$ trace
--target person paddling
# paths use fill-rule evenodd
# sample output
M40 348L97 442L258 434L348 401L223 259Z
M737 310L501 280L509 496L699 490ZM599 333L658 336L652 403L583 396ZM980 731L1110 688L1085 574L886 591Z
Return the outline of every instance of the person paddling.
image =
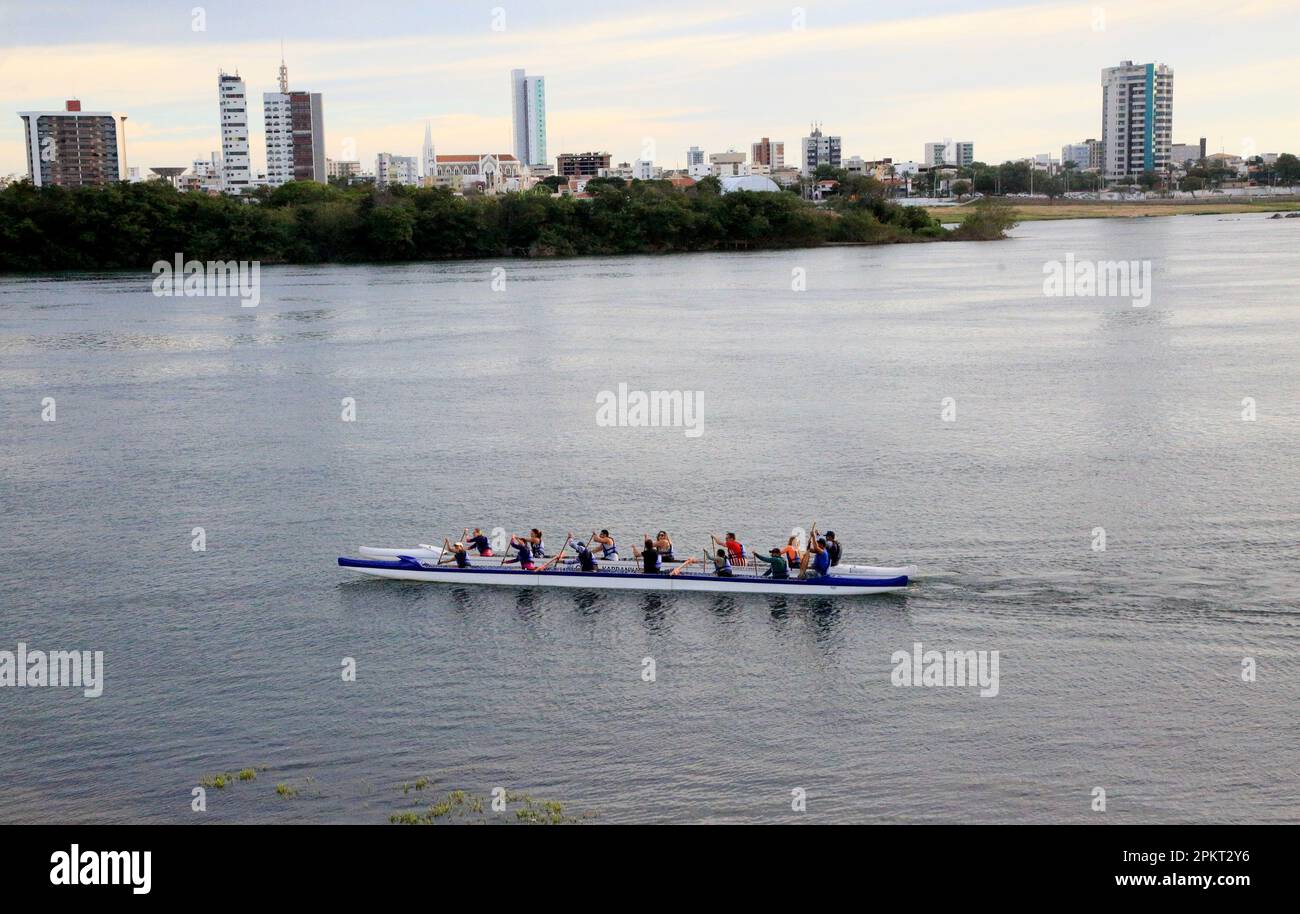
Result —
M754 558L767 564L768 568L764 571L763 576L775 579L787 579L789 575L789 565L782 549L772 548L768 557L756 552Z
M718 548L713 558L714 567L716 576L734 576L734 572L731 560L727 549L723 548Z
M724 540L720 540L715 536L711 536L714 542L725 547L732 562L739 564L744 564L746 557L744 546L738 541L735 532L726 532Z
M653 540L647 537L644 541L644 547L641 554L643 561L643 572L646 574L660 574L662 570L660 557Z
M822 537L810 542L809 546L812 553L812 560L809 567L803 575L807 578L821 577L829 574L830 563L829 552L827 548L827 541Z
M490 541L480 528L475 528L473 532L473 536L469 538L468 545L476 550L480 556L487 557L494 555L491 546Z
M574 540L573 542L577 555L577 562L582 572L594 572L598 571L597 563L594 555L584 542L580 540Z
M616 543L610 534L608 529L601 529L598 535L593 532L592 536L592 540L596 543L601 546L602 550L601 558L607 561L617 561L619 557Z
M836 539L834 532L828 531L825 535L825 539L830 560L829 564L833 567L839 564L842 552L842 548Z
M469 557L464 543L457 542L452 545L454 561L457 567L462 568L466 568L470 567Z
M542 532L538 528L533 528L526 534L520 534L517 538L529 544L532 558L541 558L546 557Z
M513 535L509 544L512 549L516 550L517 554L515 558L505 560L505 563L518 563L521 569L532 571L535 567L533 560L533 546L529 541Z

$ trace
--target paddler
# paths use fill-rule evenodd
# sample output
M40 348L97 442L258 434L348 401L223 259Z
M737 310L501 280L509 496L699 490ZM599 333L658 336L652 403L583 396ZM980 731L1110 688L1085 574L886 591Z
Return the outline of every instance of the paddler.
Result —
M774 579L787 579L789 575L789 566L782 549L772 548L768 557L756 552L754 558L765 563L770 567L763 573L763 577L770 577Z
M712 560L715 567L715 574L718 576L734 576L733 566L727 549L723 548L718 548Z
M829 552L827 548L827 542L825 538L818 538L815 542L811 540L809 545L812 553L812 561L803 576L807 578L821 577L829 574L830 563Z
M464 543L457 542L452 545L455 563L460 568L466 568L470 567L469 557Z
M597 563L594 555L584 542L580 540L575 540L573 542L577 555L577 562L583 572L594 572L598 571Z
M594 531L591 539L602 547L602 558L606 561L617 561L619 557L616 544L614 540L607 529L602 529L597 535Z
M662 571L660 556L652 539L646 537L644 541L644 547L641 553L643 561L643 570L645 574L660 574Z
M746 557L745 551L743 545L738 541L734 532L726 532L724 540L719 540L716 536L712 536L713 542L725 547L732 562L738 564L744 564Z
M671 539L665 531L661 530L657 534L655 541L655 547L659 554L662 561L667 562L675 561L673 554L673 548Z
M468 541L469 546L477 550L480 556L488 557L493 555L489 538L484 534L480 528L474 528L473 535Z
M842 552L842 548L836 539L834 532L828 531L825 535L825 539L830 560L830 566L835 566L839 564Z
M531 552L532 558L542 558L547 556L544 550L543 534L538 528L533 528L526 534L521 534L517 538L524 541L529 544Z
M506 559L504 563L518 563L521 569L531 571L536 569L533 560L533 546L529 541L513 535L510 541L510 547L518 552L514 559Z

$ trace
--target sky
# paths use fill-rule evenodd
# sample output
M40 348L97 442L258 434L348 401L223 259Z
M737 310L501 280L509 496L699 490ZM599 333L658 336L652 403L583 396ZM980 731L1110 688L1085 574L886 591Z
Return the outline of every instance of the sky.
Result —
M1074 3L937 0L885 3L831 0L722 2L486 0L482 2L301 2L294 0L215 2L0 0L0 112L0 175L27 172L19 111L61 109L67 98L79 98L84 109L127 113L128 162L138 167L186 165L219 149L217 71L239 72L248 86L253 169L264 168L261 93L275 91L282 41L292 88L323 93L326 154L373 169L377 152L419 156L427 120L439 153L511 152L509 71L516 66L546 78L548 155L605 149L619 162L647 158L664 167L684 167L687 147L744 151L762 136L783 141L791 163L812 120L843 139L843 155L918 161L925 142L950 138L974 141L976 159L992 163L1047 152L1059 157L1061 145L1100 135L1100 70L1124 60L1166 63L1174 69L1174 140L1238 154L1300 150L1300 0L1135 0Z

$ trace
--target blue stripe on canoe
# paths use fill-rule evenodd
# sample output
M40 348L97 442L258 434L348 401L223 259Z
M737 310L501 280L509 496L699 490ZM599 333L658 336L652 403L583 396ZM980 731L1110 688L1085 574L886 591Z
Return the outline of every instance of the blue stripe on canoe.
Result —
M338 557L338 565L342 567L418 571L434 574L444 573L453 575L496 574L567 576L589 577L600 572L552 570L537 572L505 567L473 567L464 569L448 565L440 567L425 567L414 561L384 561ZM803 580L797 578L775 579L768 577L739 575L725 578L712 574L689 574L683 573L672 577L694 580L723 580L747 583L777 583L798 586L810 585L892 587L908 586L908 576L889 578L859 578L836 575ZM658 578L671 577L666 574L647 574L640 572L607 571L602 573L612 576L640 578Z

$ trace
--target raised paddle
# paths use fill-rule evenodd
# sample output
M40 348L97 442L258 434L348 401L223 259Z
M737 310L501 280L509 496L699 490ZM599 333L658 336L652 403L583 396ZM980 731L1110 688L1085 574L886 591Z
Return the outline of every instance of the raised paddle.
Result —
M799 577L802 579L806 576L806 571L810 563L816 534L816 522L814 521L811 526L804 554L801 560Z
M447 537L444 537L436 564L438 566L442 565L444 558L450 554L449 541Z

